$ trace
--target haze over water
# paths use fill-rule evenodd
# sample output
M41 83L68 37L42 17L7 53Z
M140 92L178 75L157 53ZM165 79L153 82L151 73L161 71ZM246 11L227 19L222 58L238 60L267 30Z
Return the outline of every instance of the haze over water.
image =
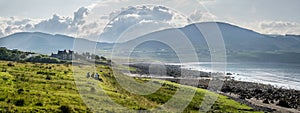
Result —
M236 80L252 82L268 84L274 85L278 87L281 87L291 89L295 89L300 90L300 64L277 63L276 63L227 63L226 65L226 69L228 73L233 73L233 75L232 75L235 79ZM203 71L210 72L211 67L211 63L205 62L201 62L197 63L183 63L184 67L189 68L195 69Z

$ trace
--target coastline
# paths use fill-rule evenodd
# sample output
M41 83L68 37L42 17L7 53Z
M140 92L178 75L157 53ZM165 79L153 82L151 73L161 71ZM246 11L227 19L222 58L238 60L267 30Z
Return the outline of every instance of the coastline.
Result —
M300 112L300 90L284 88L285 87L278 87L274 85L259 83L243 81L239 81L228 75L224 81L224 83L221 89L218 93L224 95L253 107L253 108L257 110L261 110L267 112L276 112L274 113L282 112L291 113L296 112ZM194 86L199 88L206 89L208 88L208 85L212 78L206 74L204 74L205 76L200 75L206 72L199 71L200 76L195 78L190 77L186 78L175 76L170 76L170 69L167 68L167 75L161 76L162 75L151 76L147 76L147 73L145 69L146 64L142 64L142 67L139 63L139 65L128 65L139 69L139 71L128 73L123 73L132 77L143 78L156 79L165 80L177 83L184 85L190 85L187 83L181 83L180 80L185 79L198 80L198 86ZM166 67L171 67L173 72L171 73L178 73L182 68L178 68L178 65L166 65ZM189 69L185 69L185 71L192 71L193 75L195 70ZM183 74L189 74L188 72ZM207 73L210 74L215 74L213 73Z
M239 102L247 105L252 107L256 110L260 110L265 112L286 113L294 113L298 112L300 113L300 108L299 110L300 103L296 103L299 101L300 91L295 90L291 89L278 89L271 85L266 85L264 84L247 82L230 80L231 81L225 81L223 86L220 92L216 92L218 93L228 97ZM154 79L165 80L173 82L184 85L189 85L188 83L184 84L179 81L183 78L174 78L166 77L168 78L160 77L136 76L138 74L135 74L131 75L127 73L123 73L125 74L132 77ZM197 88L207 89L209 82L212 79L198 79L199 81ZM299 98L297 99L299 100L284 100L291 96L296 98L293 99ZM280 93L282 97L272 97L275 95L279 95ZM252 93L256 91L260 92L262 93ZM278 105L280 100L282 104ZM259 98L256 98L260 96L263 96ZM291 107L293 106L297 107L295 108ZM267 93L268 91L272 93ZM268 102L265 101L267 100Z

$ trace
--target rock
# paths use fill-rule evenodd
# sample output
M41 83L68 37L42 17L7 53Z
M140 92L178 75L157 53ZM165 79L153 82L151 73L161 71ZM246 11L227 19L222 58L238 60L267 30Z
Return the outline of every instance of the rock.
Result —
M291 108L291 107L288 103L288 102L284 100L280 100L278 104L277 105L284 107Z
M225 75L234 75L232 73L228 73Z
M265 99L263 102L263 103L268 104L270 104L268 100L269 99Z

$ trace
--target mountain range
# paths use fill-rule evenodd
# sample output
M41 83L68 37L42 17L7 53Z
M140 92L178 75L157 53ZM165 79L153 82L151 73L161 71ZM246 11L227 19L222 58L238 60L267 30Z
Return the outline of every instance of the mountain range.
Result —
M92 48L111 45L112 44L106 43L102 43L88 40L81 38L76 38L68 36L58 34L54 35L38 32L19 32L21 33L16 33L8 36L6 37L0 38L0 45L1 47L5 47L11 49L16 49L24 51L33 52L44 54L49 54L57 52L59 50L72 50L76 49L76 52L92 52L94 51L86 48Z
M112 51L113 45L121 45L122 48L120 54L126 51L126 46L135 45L142 40L157 39L169 41L169 43L177 43L178 47L184 50L185 45L180 45L181 40L173 40L177 37L184 36L190 41L192 45L198 53L198 57L203 59L203 61L208 61L210 57L208 46L203 34L197 28L205 29L217 25L223 38L229 61L261 61L272 62L276 61L281 62L300 62L299 57L300 59L300 36L296 35L271 35L261 34L254 31L226 23L216 22L204 22L202 23L196 23L188 25L182 28L175 28L163 30L151 33L123 43L114 44L110 43L96 42L79 38L75 38L63 35L54 35L37 32L22 32L14 34L1 38L0 39L0 46L18 50L34 52L45 54L50 54L59 50L67 49L74 50L74 49L79 52L95 52L96 47L96 52L105 50L108 51ZM177 57L174 50L166 44L154 40L152 41L148 41L140 44L133 50L132 56L141 57L148 57L168 59ZM211 34L218 33L218 32L212 30Z

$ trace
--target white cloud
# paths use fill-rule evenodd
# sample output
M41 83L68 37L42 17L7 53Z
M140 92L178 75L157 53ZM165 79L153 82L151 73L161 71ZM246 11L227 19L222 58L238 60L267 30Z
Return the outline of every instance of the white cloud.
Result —
M174 27L181 27L188 24L188 19L184 16L177 13L165 7L161 6L138 6L136 7L132 7L124 8L121 10L115 11L111 13L109 17L112 21L110 21L109 26L104 31L103 35L104 41L115 41L122 33L126 32L130 29L134 29L138 31L141 31L137 34L141 34L141 32L148 33L163 29ZM125 41L127 40L123 40L121 41ZM141 27L136 27L139 26ZM146 28L148 29L143 29ZM131 34L126 34L129 35Z
M80 37L87 38L93 40L98 40L99 36L103 31L106 26L107 30L111 32L107 34L116 33L115 37L117 36L131 26L137 24L140 26L144 25L155 26L155 28L160 27L170 26L177 27L186 25L188 22L186 17L174 11L162 6L155 6L157 7L149 6L126 7L114 12L110 12L121 6L136 6L133 4L139 4L139 0L133 3L126 0L105 0L89 5L90 6L80 8L75 12L73 17L66 17L60 16L56 14L52 17L48 19L38 20L40 19L31 19L29 18L25 19L11 18L0 18L0 28L3 33L2 34L6 36L18 32L36 31L54 34L62 34L76 37ZM117 18L112 21L109 25L107 25L110 20L117 16ZM111 4L115 6L113 8Z
M68 29L72 21L70 18L61 17L55 14L54 16L53 14L53 17L47 20L44 20L39 23L35 25L34 26L33 30L36 31L44 32L49 33L63 33L67 32Z
M69 17L63 17L56 14L54 14L51 18L46 20L32 19L20 19L16 17L6 18L0 18L0 28L2 32L3 35L9 35L18 32L20 32L35 31L48 33L53 34L58 34L73 35L77 33L79 28L78 27L79 25L83 25L84 23L84 17L88 15L88 9L83 7L82 7L77 10L79 11L74 12L74 16L73 18Z
M295 22L281 21L263 21L259 23L259 27L260 29L263 33L272 34L300 34L300 24Z
M76 37L80 37L98 41L100 34L104 32L102 39L99 41L113 41L124 32L129 32L125 34L133 37L147 33L172 27L180 27L190 23L187 18L191 19L195 22L216 21L223 20L223 22L228 22L239 26L248 28L262 33L275 34L300 34L300 24L295 22L273 21L266 21L251 23L247 23L240 21L234 21L234 19L220 18L211 13L200 8L193 12L194 8L188 8L186 9L188 13L182 12L179 13L164 6L143 6L127 7L111 12L110 11L119 5L113 7L107 5L111 3L117 3L121 4L124 2L129 0L105 0L88 6L79 8L74 14L73 17L64 17L56 14L52 17L45 20L25 18L12 17L12 18L0 18L0 36L6 36L17 32L36 31L44 32L54 34L62 34ZM185 16L181 14L186 14L190 17ZM108 8L104 8L100 6L105 6Z
M296 27L300 25L299 24L294 22L290 22L276 21L265 21L260 23L260 27L263 29L271 29L269 28L275 29L290 28Z
M5 36L13 33L25 31L24 30L27 28L29 27L27 26L35 22L36 22L37 19L21 19L16 17L12 17L10 18L0 18L0 28L2 36Z
M9 27L5 28L5 32L8 33L10 33L12 31L12 27L11 26L7 26Z
M83 20L86 15L87 17L88 13L88 9L84 7L80 7L82 8L79 8L77 12L74 12L74 16L73 23L71 24L76 25L80 25L84 24L84 20Z
M0 36L4 36L4 34L1 28L0 30Z
M190 19L193 21L200 22L211 21L215 21L217 18L218 17L209 12L199 10L195 10L190 16Z
M22 19L24 20L19 20L18 22L18 20L13 22L15 26L16 25L24 25L30 22L32 20L28 19Z

